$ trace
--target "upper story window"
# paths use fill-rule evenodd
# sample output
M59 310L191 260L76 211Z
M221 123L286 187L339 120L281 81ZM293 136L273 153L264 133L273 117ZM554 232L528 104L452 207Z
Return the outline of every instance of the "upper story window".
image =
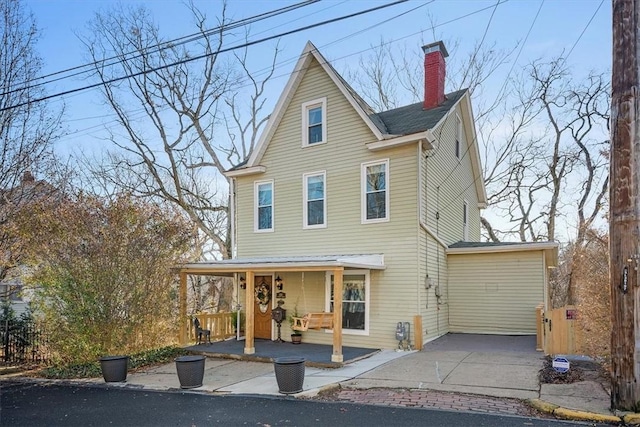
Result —
M465 200L463 203L463 240L468 242L469 238L469 234L468 219L469 215L468 202Z
M461 149L462 127L462 123L460 117L456 114L455 140L455 154L457 159L461 159Z
M362 164L361 176L362 194L362 223L389 221L389 200L388 181L389 161L387 159L382 161L372 162Z
M274 206L273 181L263 181L261 182L256 182L254 189L255 196L254 207L254 228L256 232L274 231L274 225L273 210Z
M302 104L302 117L303 139L303 146L307 146L325 143L327 142L326 111L326 98L323 98L307 102Z
M342 309L342 326L344 334L363 335L368 335L369 331L369 321L370 309L369 305L370 281L370 273L366 270L345 270L343 276ZM326 280L327 292L326 310L333 313L334 301L334 276L331 272L327 272Z
M303 175L303 184L304 200L303 213L304 217L303 228L322 228L326 227L326 193L325 189L326 175L326 171L310 173Z

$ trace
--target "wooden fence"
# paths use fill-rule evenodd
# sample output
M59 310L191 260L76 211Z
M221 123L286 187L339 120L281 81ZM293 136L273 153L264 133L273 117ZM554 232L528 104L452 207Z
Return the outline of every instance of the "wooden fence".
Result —
M213 314L205 313L194 315L199 319L202 329L206 329L210 330L212 341L220 341L235 336L235 326L233 323L233 313L228 313L215 313ZM195 335L195 329L193 323L193 317L189 317L188 322L188 342L194 342L198 339Z
M565 306L560 308L549 310L545 312L541 304L537 309L537 319L538 323L537 334L537 346L547 354L553 355L558 354L580 354L580 341L576 321L577 309L573 306Z

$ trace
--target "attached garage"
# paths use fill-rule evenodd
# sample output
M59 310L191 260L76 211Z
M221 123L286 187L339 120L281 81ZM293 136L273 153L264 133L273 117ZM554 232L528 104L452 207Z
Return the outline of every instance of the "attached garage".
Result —
M548 293L548 269L557 265L558 244L552 242L538 243L519 243L459 242L447 248L448 279L449 332L517 335L536 334L536 306L542 303L546 305Z

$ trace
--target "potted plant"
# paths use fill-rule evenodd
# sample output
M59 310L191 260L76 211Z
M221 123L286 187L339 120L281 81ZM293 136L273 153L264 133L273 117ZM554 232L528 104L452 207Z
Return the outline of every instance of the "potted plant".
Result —
M302 334L300 331L296 330L293 329L294 321L294 317L300 317L297 310L297 304L294 308L293 313L288 318L290 326L291 332L291 340L292 344L301 344L302 340Z

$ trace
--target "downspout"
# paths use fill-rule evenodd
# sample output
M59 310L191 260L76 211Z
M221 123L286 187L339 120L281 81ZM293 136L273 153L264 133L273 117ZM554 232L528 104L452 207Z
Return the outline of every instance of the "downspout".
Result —
M236 200L235 195L235 179L233 176L230 181L230 192L229 213L230 229L231 237L230 235L231 253L231 258L233 259L237 258L236 241L236 234L235 236L236 228L236 223L235 212L236 214L235 204Z
M417 178L418 214L419 224L422 220L422 151L423 141L421 139L417 146L417 156L418 160L417 165ZM417 310L416 314L420 316L421 310L421 285L420 266L418 263L417 270L417 281L416 292ZM420 254L420 233L418 233L418 237L416 241L417 248L416 253ZM425 269L428 263L428 259L425 259ZM428 241L424 242L427 247ZM425 257L427 256L425 252Z

